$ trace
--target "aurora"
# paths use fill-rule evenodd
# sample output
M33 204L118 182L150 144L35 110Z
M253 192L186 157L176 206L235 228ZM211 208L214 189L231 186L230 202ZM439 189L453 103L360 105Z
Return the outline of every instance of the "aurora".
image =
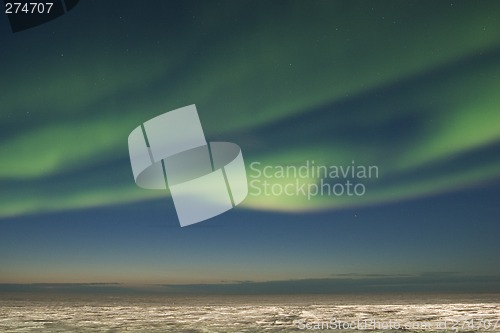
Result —
M352 161L365 166L378 166L378 179L373 168L371 179L379 185L366 197L364 204L379 204L450 192L497 179L500 171L500 156L490 153L500 141L498 78L500 74L500 16L496 2L482 1L478 4L462 1L453 6L445 2L434 3L429 11L425 3L413 2L409 5L376 4L292 1L283 13L275 3L260 2L253 8L241 4L250 21L245 21L238 5L229 5L223 13L204 3L191 5L156 4L157 11L148 13L148 26L144 27L135 7L128 3L121 8L127 24L118 18L97 20L92 29L57 20L23 33L2 32L1 72L7 80L0 80L1 119L0 170L0 218L156 200L170 194L166 192L139 191L135 188L127 156L126 139L130 131L142 120L185 105L197 103L207 139L224 138L241 145L248 170L250 161L260 161L264 165L298 166L307 160L326 166L334 165L348 167ZM242 203L248 209L292 212L303 208L300 203L253 197ZM67 17L102 12L102 4L79 4ZM347 203L326 202L319 199L308 203L311 210L335 209ZM340 169L330 176L340 176L347 171ZM19 43L30 46L21 50Z
M201 284L194 290L206 291L218 284L237 281L238 290L297 291L347 290L359 277L361 292L377 286L407 289L461 290L464 285L476 290L500 290L499 236L500 196L500 2L487 0L467 1L322 1L147 1L82 1L64 17L13 35L7 24L0 26L0 283L113 283L153 285ZM163 113L195 103L207 142L231 141L241 147L250 193L238 207L197 226L180 228L170 190L147 190L136 187L128 149L127 136L140 124ZM323 283L334 277L346 277L345 286L331 289Z

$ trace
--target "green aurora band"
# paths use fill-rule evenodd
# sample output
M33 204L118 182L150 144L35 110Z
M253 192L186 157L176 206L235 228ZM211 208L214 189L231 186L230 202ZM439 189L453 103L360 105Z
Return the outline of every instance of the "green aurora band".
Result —
M197 105L208 140L227 140L241 145L247 167L254 161L272 165L301 165L308 159L327 165L365 164L379 166L380 177L370 182L363 198L317 196L312 200L296 197L249 196L241 206L251 209L300 212L388 202L454 190L500 178L500 158L497 154L500 132L500 3L492 1L464 2L396 2L261 2L257 5L252 2L228 2L217 8L203 1L194 6L165 3L155 10L139 12L125 4L123 10L129 18L123 23L106 3L83 3L69 16L26 33L1 35L0 126L0 217L124 203L166 197L169 193L138 189L134 183L128 161L127 135L139 124L161 113L193 103ZM91 28L85 22L86 10L100 13ZM148 16L149 26L138 25L145 19L141 16Z

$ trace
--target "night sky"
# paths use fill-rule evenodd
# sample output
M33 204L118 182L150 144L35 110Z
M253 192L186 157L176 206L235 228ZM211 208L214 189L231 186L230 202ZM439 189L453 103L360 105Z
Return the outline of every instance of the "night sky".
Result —
M0 284L63 283L121 283L125 285L190 285L198 291L218 284L272 291L295 281L291 288L308 291L314 285L343 286L355 281L358 289L370 291L370 285L427 286L429 290L446 290L449 284L465 289L500 290L500 48L500 1L148 1L84 1L63 17L25 31L12 34L5 14L0 16ZM378 167L378 177L362 180L367 190L363 196L315 196L257 195L251 192L242 204L227 213L195 225L181 228L169 192L140 189L133 180L126 138L135 127L159 114L195 103L208 141L231 141L241 146L249 180L256 178L249 165L300 166L308 161L327 166L369 165ZM270 181L281 184L295 181L292 176ZM301 179L315 185L316 179Z

